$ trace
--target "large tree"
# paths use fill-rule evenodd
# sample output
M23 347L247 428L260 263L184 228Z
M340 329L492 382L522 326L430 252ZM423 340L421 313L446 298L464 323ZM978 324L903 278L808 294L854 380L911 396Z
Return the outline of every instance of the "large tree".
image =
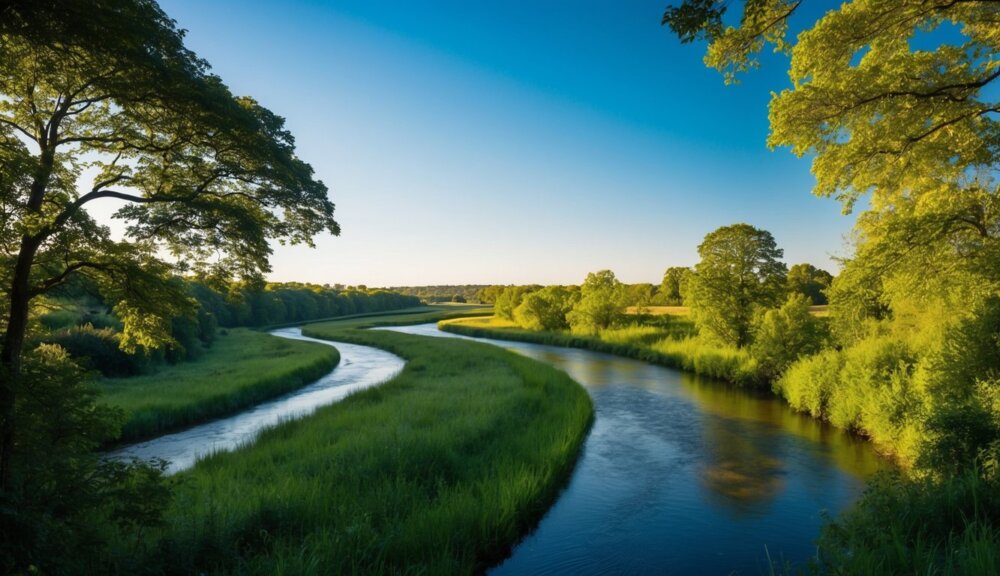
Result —
M325 185L314 178L311 167L296 157L293 139L280 118L247 97L235 97L201 60L183 46L183 34L152 0L36 0L0 4L0 212L4 213L0 228L0 294L3 302L0 341L0 487L8 489L16 445L15 410L32 302L76 275L87 275L96 282L123 322L123 345L154 347L169 341L170 317L189 311L193 301L167 279L178 273L199 273L203 278L257 280L267 271L271 239L307 244L319 232L339 233ZM87 214L92 204L117 202L116 218L128 224L124 237L117 237Z
M728 81L758 65L757 54L768 44L789 56L791 86L773 95L770 105L770 146L788 146L798 156L811 156L816 195L837 197L849 212L862 195L871 194L867 212L859 218L856 236L858 255L873 256L879 262L865 262L879 279L903 279L899 292L919 295L927 309L934 293L970 282L990 288L981 293L996 293L1000 285L1000 190L995 179L1000 143L1000 103L996 99L996 82L1000 75L1000 3L996 0L854 0L833 7L812 23L799 18L808 3L801 0L686 0L666 9L663 19L684 41L708 40L707 64L724 72ZM925 283L927 269L944 282ZM971 309L964 295L949 299Z
M610 270L602 270L597 272L589 273L581 287L579 299L567 315L567 321L573 331L586 334L597 334L602 330L612 326L621 318L626 296L625 287Z
M783 254L770 233L747 224L737 224L722 227L708 234L698 248L701 259L688 283L686 302L700 331L724 343L740 347L750 344L752 336L752 320L757 309L776 307L784 298L786 267L780 260Z

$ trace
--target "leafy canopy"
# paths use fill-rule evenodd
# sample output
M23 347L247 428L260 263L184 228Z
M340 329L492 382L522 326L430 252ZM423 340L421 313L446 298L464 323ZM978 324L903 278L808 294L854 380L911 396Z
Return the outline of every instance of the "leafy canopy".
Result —
M281 119L248 97L235 97L201 60L183 46L183 32L150 0L101 0L97 2L15 3L4 6L5 25L0 36L0 169L0 252L6 261L0 282L3 300L28 275L27 297L38 296L77 273L94 277L125 324L125 344L154 346L167 339L169 318L191 308L189 299L163 283L171 273L193 273L219 280L235 277L256 282L269 269L270 239L307 244L321 231L339 232L325 186L313 177L312 168L295 155L293 138ZM118 201L116 216L127 224L126 237L117 238L87 215L88 207L98 202Z
M700 331L724 343L742 347L750 344L752 336L751 325L755 310L761 307L768 308L777 306L784 296L786 269L780 259L783 254L770 233L747 224L737 224L722 227L708 234L698 248L701 259L688 283L686 301L691 308L691 314Z

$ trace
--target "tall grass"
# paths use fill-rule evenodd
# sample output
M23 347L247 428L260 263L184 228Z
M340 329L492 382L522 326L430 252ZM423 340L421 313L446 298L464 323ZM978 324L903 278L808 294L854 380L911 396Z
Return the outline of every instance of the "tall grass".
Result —
M339 362L339 353L333 347L315 343L290 340L244 329L234 329L219 337L200 359L165 367L153 374L126 378L102 379L97 382L104 403L122 408L127 416L119 441L130 441L157 435L167 431L231 413L298 388L329 372Z
M357 393L306 418L266 430L253 444L235 452L215 454L179 476L182 487L165 525L147 544L147 554L123 555L119 571L140 570L167 574L214 573L269 574L466 574L479 572L499 559L540 519L570 474L593 414L588 394L561 371L492 346L460 340L426 338L384 331L359 331L332 323L310 326L307 334L380 347L408 360L402 373L384 385Z
M548 345L579 348L618 355L685 370L745 387L763 387L767 382L760 376L755 362L746 350L720 345L697 337L685 336L691 333L688 320L680 319L681 325L650 326L636 325L605 330L595 336L580 336L567 331L554 332L526 330L509 321L492 317L441 321L438 326L442 330L474 337L520 341Z
M1000 485L996 479L987 479L976 470L968 470L963 474L945 479L914 479L896 475L887 475L876 478L858 504L825 527L820 540L820 573L843 575L864 574L898 574L987 576L1000 574Z

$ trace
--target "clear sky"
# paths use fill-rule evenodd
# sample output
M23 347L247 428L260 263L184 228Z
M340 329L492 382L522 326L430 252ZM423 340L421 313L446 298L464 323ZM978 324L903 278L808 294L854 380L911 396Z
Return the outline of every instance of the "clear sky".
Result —
M744 222L772 231L789 264L806 261L832 270L854 218L841 215L837 201L812 197L808 160L765 146L769 92L788 86L785 59L769 54L764 69L745 77L742 85L725 87L719 74L702 65L703 45L682 45L659 23L666 1L433 1L405 3L394 0L290 1L230 0L160 0L164 10L188 31L187 45L208 61L235 93L250 95L284 118L297 140L299 154L329 187L343 234L316 238L316 249L276 246L271 279L378 286L460 283L579 283L588 271L610 268L625 282L658 282L666 266L695 264L697 245L706 233L725 224Z

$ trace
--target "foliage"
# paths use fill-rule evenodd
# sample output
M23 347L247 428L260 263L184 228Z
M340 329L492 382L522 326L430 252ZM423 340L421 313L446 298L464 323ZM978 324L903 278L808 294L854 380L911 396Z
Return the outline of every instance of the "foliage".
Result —
M45 338L46 342L60 346L71 356L91 368L99 371L106 376L131 376L146 372L150 365L150 357L143 353L129 354L120 348L120 333L110 328L95 328L88 324L53 333Z
M582 334L594 334L617 323L621 317L624 304L625 290L623 285L609 269L588 274L580 290L580 298L567 315L566 320L574 332Z
M995 480L986 479L975 470L970 470L946 479L923 478L915 480L896 473L875 478L858 504L825 527L819 542L820 573L847 574L911 574L980 575L1000 573L1000 487Z
M693 318L702 333L728 345L743 347L750 344L752 336L752 319L756 309L776 306L784 297L785 265L779 261L783 254L770 233L744 223L722 227L708 234L698 248L701 259L688 283L686 298Z
M123 417L119 410L95 405L96 390L85 380L83 372L59 346L42 344L26 356L24 368L25 391L18 398L18 427L22 431L15 446L20 464L15 470L10 490L3 493L0 510L0 571L11 574L27 571L29 566L42 573L79 574L103 572L102 564L108 541L159 524L169 491L162 475L162 463L112 463L100 461L94 450L103 442L116 434Z
M833 277L830 273L807 263L792 265L787 272L787 289L790 294L800 294L808 298L812 305L824 305L829 302L825 291L830 287Z
M525 295L513 313L514 320L518 325L531 330L560 330L568 328L567 315L580 299L579 291L561 286L548 286L539 290Z
M820 350L825 339L823 322L810 313L810 301L804 296L798 293L792 293L784 305L777 309L768 310L754 319L754 340L750 350L751 354L756 361L762 376L770 380L778 377L788 366L801 357L813 354Z
M441 285L419 286L400 286L388 287L389 291L411 296L416 296L422 301L429 303L453 301L456 296L464 297L464 302L485 302L482 295L483 291L493 287L486 285L471 284L469 285Z
M534 285L528 286L514 286L504 286L496 295L494 303L494 313L498 316L510 320L514 320L514 311L520 304L524 296L529 293L539 290L541 286Z
M683 304L686 292L687 284L693 272L690 268L684 267L670 267L665 271L656 300L656 304L670 306L679 306Z

